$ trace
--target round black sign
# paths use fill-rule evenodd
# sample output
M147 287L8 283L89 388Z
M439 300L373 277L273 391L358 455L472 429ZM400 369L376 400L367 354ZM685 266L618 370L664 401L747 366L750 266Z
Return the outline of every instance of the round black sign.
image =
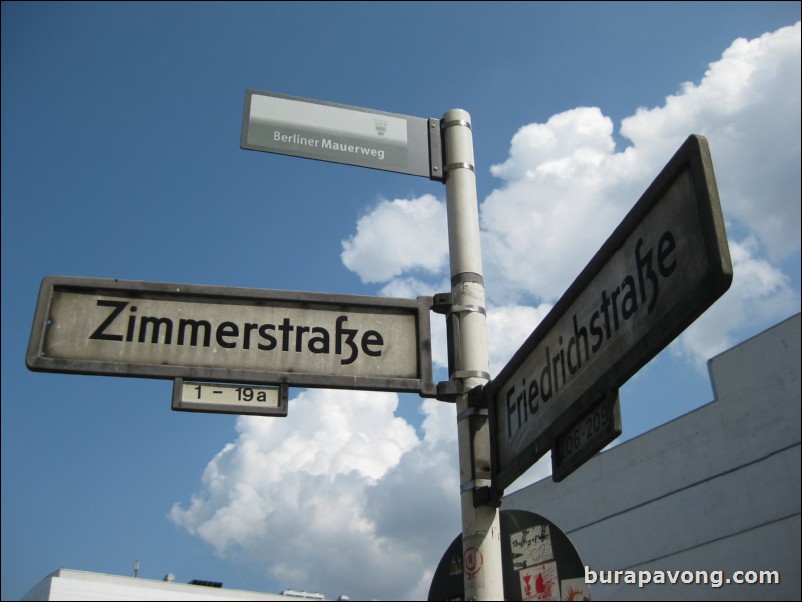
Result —
M584 566L577 551L566 535L555 525L541 516L531 512L516 510L501 510L500 515L504 600L590 600L590 590L584 579ZM431 584L428 600L464 600L464 574L471 578L470 574L476 567L476 561L469 557L467 564L463 557L462 536L458 535L440 561Z

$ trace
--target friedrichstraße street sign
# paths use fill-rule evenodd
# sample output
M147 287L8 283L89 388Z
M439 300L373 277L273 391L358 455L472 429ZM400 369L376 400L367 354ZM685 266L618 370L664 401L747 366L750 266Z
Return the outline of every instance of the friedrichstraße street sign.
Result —
M492 471L494 489L503 490L544 454L591 407L620 386L686 328L729 288L732 278L732 266L708 147L705 138L691 135L598 252L484 393L489 409L494 450Z
M39 371L159 378L182 378L201 381L413 392L435 397L437 387L432 383L429 315L431 297L414 300L191 285L60 277L48 277L42 281L27 357L28 368Z
M196 382L189 382L177 377L174 381L172 404L172 409L176 411L219 413L246 415L279 416L284 417L288 415L288 385L268 386Z
M441 180L444 178L439 121L308 99L252 90L247 90L241 136L241 148L268 152L372 168Z

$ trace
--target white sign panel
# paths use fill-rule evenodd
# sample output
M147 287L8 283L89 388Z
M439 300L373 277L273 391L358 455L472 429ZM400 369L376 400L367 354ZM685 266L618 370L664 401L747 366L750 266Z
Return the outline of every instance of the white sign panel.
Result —
M27 360L32 370L200 380L379 390L410 391L432 394L428 311L431 299L410 300L243 289L71 278L47 278L43 282Z
M548 524L536 525L515 533L509 537L513 557L512 562L515 570L543 563L554 558L551 536Z
M438 179L443 179L439 123L438 121L283 95L249 90L246 95L241 142L242 148L372 168Z
M172 410L182 411L237 414L242 415L288 416L288 389L287 385L275 386L262 386L247 384L235 384L187 382L182 379L175 379L172 404Z

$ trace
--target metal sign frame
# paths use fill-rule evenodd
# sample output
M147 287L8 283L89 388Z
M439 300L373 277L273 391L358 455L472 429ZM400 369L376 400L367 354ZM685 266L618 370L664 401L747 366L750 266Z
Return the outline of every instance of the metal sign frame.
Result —
M491 423L493 488L502 491L552 448L555 438L561 435L610 389L617 389L683 331L729 288L733 275L725 229L708 146L704 137L692 135L688 138L584 269L495 379L484 388ZM693 241L700 255L692 257L693 269L700 274L693 290L682 290L666 307L660 320L645 320L623 345L613 344L599 354L609 366L599 373L593 368L595 380L584 388L550 406L529 422L530 433L539 429L538 436L520 435L519 451L507 453L508 458L502 458L499 412L503 409L497 400L503 389L521 385L518 370L531 363L530 357L550 343L557 349L555 330L565 324L593 283L599 275L610 276L606 269L614 258L620 260L625 245L635 247L633 237L647 220L655 221L664 198L686 202L693 214L684 219L692 221L699 238ZM688 253L685 240L667 242L664 249L661 238L660 247L653 250L658 258L669 248L676 253ZM690 196L682 196L672 188L682 177Z
M392 298L211 286L54 276L44 278L41 285L26 360L28 368L35 371L166 379L183 378L194 381L232 383L245 383L341 389L354 389L418 393L424 397L436 397L436 386L432 380L430 316L432 297L420 297L416 300ZM47 351L48 329L61 326L52 324L51 310L56 295L68 293L121 299L278 308L287 308L395 316L414 318L416 343L416 374L412 377L364 376L345 373L320 373L220 367L216 365L174 365L163 362L122 361L111 358L100 360L77 359L73 356L61 357Z
M445 180L440 123L437 119L428 119L329 102L249 89L246 92L240 143L241 148L369 168L424 177L434 180ZM269 103L274 107L259 107L263 114L257 118L254 114L254 105ZM384 139L394 128L398 134L393 144ZM283 111L283 117L265 117ZM370 128L375 128L375 137L368 133Z

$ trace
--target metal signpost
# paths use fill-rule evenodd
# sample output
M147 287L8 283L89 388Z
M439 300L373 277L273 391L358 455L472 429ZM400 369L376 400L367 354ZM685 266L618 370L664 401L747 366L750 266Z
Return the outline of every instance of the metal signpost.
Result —
M482 262L471 121L468 112L456 109L446 113L443 118L447 177L446 187L451 283L450 297L440 303L440 310L449 316L449 383L456 385L450 399L456 403L461 494L462 540L464 562L473 568L464 578L465 600L504 600L500 519L497 504L483 504L482 493L490 490L491 443L486 411L473 403L472 393L490 380L486 326L485 295Z
M557 443L564 448L557 455L566 455L565 437L583 414L619 387L686 328L731 286L732 269L708 146L704 137L690 136L645 193L543 321L485 391L490 408L494 446L493 487L501 491ZM597 443L607 440L590 435L573 439L576 443Z
M691 136L592 260L495 380L490 382L483 273L470 114L458 109L447 112L439 121L265 92L246 92L241 148L404 173L446 182L451 292L412 300L49 276L42 281L27 357L28 368L37 371L174 379L173 410L287 416L287 386L409 392L456 403L462 512L462 562L471 569L463 575L465 600L504 599L499 504L503 490L551 448L555 481L565 477L622 432L617 389L729 288L733 273L706 140ZM450 380L433 384L429 311L447 315Z

